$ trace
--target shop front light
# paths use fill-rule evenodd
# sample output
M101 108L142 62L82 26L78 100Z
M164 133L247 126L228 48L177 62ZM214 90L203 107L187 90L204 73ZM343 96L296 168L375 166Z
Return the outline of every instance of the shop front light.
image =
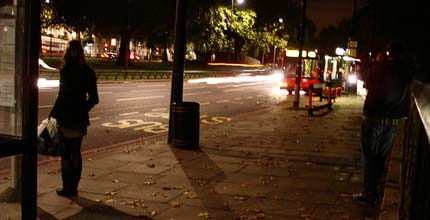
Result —
M348 80L349 83L352 84L356 84L357 83L357 79L356 75L349 75Z

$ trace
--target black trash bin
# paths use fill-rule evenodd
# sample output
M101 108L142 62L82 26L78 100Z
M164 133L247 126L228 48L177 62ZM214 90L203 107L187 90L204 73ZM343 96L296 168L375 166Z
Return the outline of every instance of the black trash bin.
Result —
M173 147L191 149L195 149L199 148L199 130L200 124L199 107L199 103L193 102L183 102L179 103L173 103L173 126L172 141Z

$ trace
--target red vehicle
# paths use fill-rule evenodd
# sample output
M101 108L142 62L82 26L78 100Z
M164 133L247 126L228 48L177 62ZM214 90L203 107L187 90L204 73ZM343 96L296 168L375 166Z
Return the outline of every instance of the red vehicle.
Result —
M302 53L303 57L302 58L302 75L300 85L300 89L307 92L310 84L316 84L321 82L318 78L318 65L319 61L318 59L317 50L309 51L303 50ZM286 51L285 57L285 61L282 65L284 72L284 76L282 80L281 78L280 85L280 89L284 89L288 90L289 94L292 94L292 91L294 91L296 82L296 72L299 52L298 50L290 49Z
M280 89L284 89L288 90L289 94L292 94L293 90L294 92L296 82L296 78L295 74L286 74L282 80L281 78L280 85ZM302 76L300 84L300 88L301 90L308 91L310 83L311 84L315 84L320 83L320 80L318 78L308 77L304 77Z

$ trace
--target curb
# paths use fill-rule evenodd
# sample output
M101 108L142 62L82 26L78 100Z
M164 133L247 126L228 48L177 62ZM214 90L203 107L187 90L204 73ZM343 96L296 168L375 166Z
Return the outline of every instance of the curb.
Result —
M107 146L87 150L82 152L82 157L89 157L96 154L101 153L105 153L110 152L121 147L134 144L141 142L148 141L153 141L159 139L164 136L167 137L168 133L163 133L150 136L127 141ZM280 106L286 103L280 103L271 107L267 107L253 111L235 115L234 115L229 118L236 119L254 114L262 112L266 112ZM37 161L37 167L50 165L52 164L61 162L61 157L56 157L53 159L49 159ZM8 176L10 172L10 168L5 168L7 169L0 170L0 178ZM200 127L214 126L210 125L201 124ZM226 123L231 123L231 121L227 121Z

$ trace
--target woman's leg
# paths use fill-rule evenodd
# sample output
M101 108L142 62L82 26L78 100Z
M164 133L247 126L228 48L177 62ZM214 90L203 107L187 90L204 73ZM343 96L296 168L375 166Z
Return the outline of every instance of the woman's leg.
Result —
M71 189L73 193L77 194L77 190L79 182L81 177L82 169L82 163L81 146L83 137L79 137L77 138L73 138L72 142L71 151L71 160L72 180Z
M68 138L64 138L64 145L65 143L64 149L64 153L61 157L61 173L63 185L63 189L57 190L57 194L61 196L67 196L69 195L72 188L71 183L72 185L72 175L73 177L72 168L72 148L73 142L72 144L72 139Z

